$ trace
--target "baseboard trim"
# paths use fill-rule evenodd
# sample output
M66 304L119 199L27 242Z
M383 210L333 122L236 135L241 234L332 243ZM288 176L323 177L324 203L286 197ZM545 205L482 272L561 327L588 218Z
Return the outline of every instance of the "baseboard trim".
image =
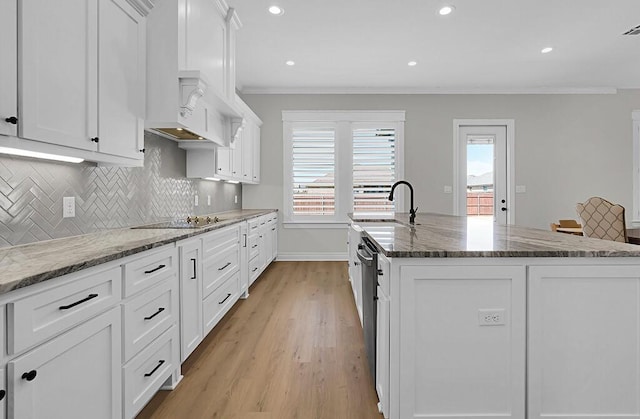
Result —
M276 261L348 261L348 255L345 251L340 253L278 253Z

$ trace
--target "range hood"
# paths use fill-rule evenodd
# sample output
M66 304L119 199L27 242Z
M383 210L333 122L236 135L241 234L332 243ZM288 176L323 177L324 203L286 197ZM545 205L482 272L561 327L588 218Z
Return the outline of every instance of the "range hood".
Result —
M145 129L175 141L186 143L201 143L225 147L233 146L234 138L242 127L242 114L231 98L235 98L235 32L241 25L233 8L228 7L224 0L164 0L157 3L147 21L147 92Z

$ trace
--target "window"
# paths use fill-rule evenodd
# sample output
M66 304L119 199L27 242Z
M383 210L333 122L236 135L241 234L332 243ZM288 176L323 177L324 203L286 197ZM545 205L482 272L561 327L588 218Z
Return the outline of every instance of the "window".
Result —
M284 145L284 224L313 225L348 223L348 213L352 212L360 216L374 216L382 214L390 214L397 209L401 211L403 206L403 191L398 190L396 199L392 202L387 200L391 186L395 181L403 178L403 161L402 144L404 125L404 111L283 111Z

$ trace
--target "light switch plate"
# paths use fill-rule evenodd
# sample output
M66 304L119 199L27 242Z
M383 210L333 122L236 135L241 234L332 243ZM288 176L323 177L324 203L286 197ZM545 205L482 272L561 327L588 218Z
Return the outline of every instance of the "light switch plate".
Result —
M451 192L452 194L452 186L448 185L445 185L444 188L444 193L450 194Z
M478 309L478 324L481 326L498 326L506 324L506 317L505 309Z

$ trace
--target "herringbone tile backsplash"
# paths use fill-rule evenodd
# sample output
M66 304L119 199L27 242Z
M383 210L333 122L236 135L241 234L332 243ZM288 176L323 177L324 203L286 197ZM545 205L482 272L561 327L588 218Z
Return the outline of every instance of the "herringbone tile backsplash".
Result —
M233 209L241 208L241 185L185 178L185 152L177 147L176 143L149 133L145 133L145 163L143 168L97 167L90 163L75 164L61 163L0 155L0 247L15 245L94 232L100 230L133 226L186 216L192 214L200 215ZM62 218L62 198L73 195L76 199L76 216L72 218ZM194 206L194 197L198 193L200 205ZM207 205L207 195L211 196L211 205ZM238 195L238 204L234 204L234 195Z

